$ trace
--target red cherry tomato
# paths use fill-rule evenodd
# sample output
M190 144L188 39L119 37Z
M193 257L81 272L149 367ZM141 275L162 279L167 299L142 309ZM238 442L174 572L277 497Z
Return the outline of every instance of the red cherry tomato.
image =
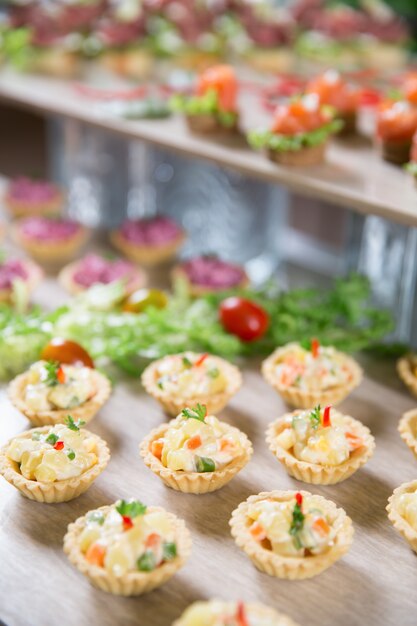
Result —
M254 341L261 338L265 333L269 325L269 317L266 311L257 304L249 300L242 298L233 296L222 301L219 311L221 323L228 332L237 336L242 340L248 342Z
M94 362L86 350L79 344L73 341L57 337L51 340L42 350L41 357L43 360L54 361L67 364L81 364L94 369Z

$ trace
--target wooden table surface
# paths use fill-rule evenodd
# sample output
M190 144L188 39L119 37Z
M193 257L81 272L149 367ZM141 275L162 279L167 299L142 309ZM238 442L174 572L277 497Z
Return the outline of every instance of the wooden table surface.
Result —
M310 488L290 478L268 450L264 440L264 432L269 422L284 412L284 405L258 374L258 364L244 367L244 386L222 414L223 418L247 433L253 442L255 453L249 465L223 489L213 494L198 496L182 494L169 489L145 466L138 454L139 441L165 417L153 399L146 396L137 381L118 383L111 399L88 427L109 442L112 454L111 463L86 494L69 503L52 505L36 503L25 499L10 485L0 478L0 618L9 626L132 626L169 626L191 601L212 597L261 601L287 613L303 626L415 626L416 620L417 558L406 543L392 528L384 512L387 499L396 485L417 478L417 464L396 431L400 414L416 405L396 377L393 365L368 362L366 381L340 407L370 427L376 438L376 453L366 467L342 484L326 487L311 487L311 491L332 499L352 517L355 529L353 546L347 556L316 578L305 581L283 581L259 572L231 538L228 523L232 510L250 495L264 490ZM145 596L134 598L116 597L95 589L68 561L62 550L62 540L68 524L91 509L122 498L136 497L148 504L161 505L185 519L193 538L192 555L182 570L163 587ZM3 391L0 400L0 444L29 426L26 419L13 409Z
M189 132L180 116L173 116L167 119L131 121L112 116L95 101L79 95L71 82L38 76L20 75L8 70L1 70L0 75L0 99L41 113L80 121L104 129L114 131L129 138L139 139L193 158L200 158L254 177L280 184L300 194L314 197L367 214L375 214L406 225L417 226L417 192L413 178L401 168L383 161L368 139L361 137L345 140L332 141L325 164L306 168L281 167L268 161L263 154L250 150L243 137L233 136L226 138L202 137ZM250 93L244 93L241 101L243 113L241 123L243 129L268 125L268 115L259 105L259 99Z

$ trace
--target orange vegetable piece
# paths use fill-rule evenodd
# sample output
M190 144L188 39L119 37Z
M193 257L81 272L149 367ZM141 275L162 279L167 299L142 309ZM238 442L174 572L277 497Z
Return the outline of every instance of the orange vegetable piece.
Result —
M145 545L147 548L156 549L158 548L161 542L161 536L157 533L151 533L147 538L145 542Z
M60 384L64 384L66 381L66 376L64 371L62 367L59 367L57 371L57 379Z
M275 112L274 118L271 130L274 133L292 136L298 134L315 130L329 122L330 116L320 106L317 99L317 105L310 100L310 105L307 98L314 98L314 94L310 94L309 96L284 104L278 106Z
M220 451L232 451L235 447L235 443L227 439L221 439L220 444Z
M207 91L212 90L217 91L219 108L223 111L228 112L235 112L237 109L237 97L238 85L235 73L232 67L228 65L217 65L208 69L200 75L197 85L197 95L204 95Z
M57 337L51 340L43 349L41 353L41 358L44 360L56 361L60 363L73 364L81 364L94 369L94 362L86 350L79 344L73 341Z
M319 534L323 536L327 536L328 535L330 531L330 527L324 518L318 518L313 524L313 529Z
M362 438L350 432L345 433L346 440L348 440L349 446L352 451L360 448L363 446L363 442Z
M151 443L151 452L154 456L160 460L161 461L164 444L165 443L161 440L156 440Z
M380 105L377 116L376 125L376 135L384 140L401 142L410 141L417 130L417 108L413 108L408 102L397 101L399 102L386 101Z
M345 81L339 73L333 70L330 70L314 78L307 84L306 93L313 93L317 94L321 105L326 105L334 107L338 111L347 112L354 111L358 108L360 99L360 92L357 88Z
M187 440L187 444L186 444L188 449L192 450L196 449L202 445L202 441L200 435L196 435Z
M104 560L106 552L105 547L99 544L95 543L90 545L86 553L85 558L91 565L95 565L100 567L104 567Z
M404 84L404 91L406 99L413 105L417 107L417 72L411 72L406 78Z
M265 530L261 524L259 522L255 521L249 529L252 536L255 540L260 541L264 540L266 538L266 534Z

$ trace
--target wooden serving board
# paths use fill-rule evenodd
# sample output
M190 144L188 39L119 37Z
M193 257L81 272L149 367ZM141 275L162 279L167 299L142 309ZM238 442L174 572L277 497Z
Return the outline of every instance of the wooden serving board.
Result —
M252 461L228 486L213 494L197 496L178 493L164 486L139 458L138 444L148 432L166 418L154 400L145 395L138 381L117 384L111 399L88 427L108 442L112 453L110 464L87 493L70 503L51 505L35 503L24 498L10 485L0 478L0 618L9 626L169 626L192 601L213 597L263 602L287 613L302 626L415 626L416 620L417 558L406 543L391 527L385 512L387 499L397 485L417 477L417 463L395 430L401 414L416 405L396 377L393 365L365 363L368 374L365 381L340 408L367 424L377 439L376 453L366 467L342 484L323 488L302 484L289 477L267 448L263 434L269 422L284 412L285 406L259 375L259 363L244 367L244 386L222 414L222 418L245 431L253 442L255 452ZM95 589L68 561L62 550L62 540L68 524L91 509L132 495L148 504L162 505L184 519L193 537L192 555L184 568L163 587L145 596L134 598L116 597ZM250 495L278 488L307 489L334 500L352 517L355 529L354 543L348 555L318 577L305 581L283 581L259 572L231 538L228 523L232 510ZM29 426L26 419L15 411L2 391L0 401L0 444Z

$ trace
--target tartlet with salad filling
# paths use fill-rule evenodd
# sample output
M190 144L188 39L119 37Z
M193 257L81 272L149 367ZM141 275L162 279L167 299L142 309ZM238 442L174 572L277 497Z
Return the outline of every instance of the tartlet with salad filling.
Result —
M25 301L29 299L31 295L43 278L43 272L40 267L33 262L26 259L8 258L0 259L0 302L10 302L20 294L23 294Z
M201 601L195 602L186 609L180 618L175 621L172 626L297 626L295 622L284 614L279 613L270 607L257 603L235 602L228 602L214 599L207 601Z
M104 506L89 512L69 525L64 540L64 551L72 564L80 570L90 581L93 585L104 591L118 595L129 596L141 595L162 585L169 579L183 566L191 551L191 536L183 521L160 507L148 506L137 500L120 500L110 506Z
M190 130L201 133L207 133L231 131L236 132L238 128L239 115L237 103L238 84L234 69L228 65L215 65L204 71L198 78L194 96L189 96L178 94L172 98L171 103L173 109L185 115Z
M417 409L412 409L403 415L399 422L398 429L401 437L406 444L410 449L417 459Z
M317 406L335 405L341 402L362 381L362 370L354 359L330 346L322 346L314 338L308 348L296 343L290 343L274 351L262 364L262 373L265 379L281 396L286 403L297 408L308 409Z
M103 374L92 368L81 365L72 365L50 361L41 360L35 363L25 372L19 375L11 381L8 391L12 404L36 426L64 423L70 410L74 419L86 422L91 420L108 399L111 391L110 382Z
M52 503L65 502L73 499L84 493L109 463L110 453L106 442L96 435L82 428L84 422L76 421L68 414L65 424L46 426L26 431L12 438L0 451L0 474L26 497L39 502Z
M413 550L417 553L417 480L403 484L395 489L388 501L387 509L388 517L396 530L401 534L403 538L407 540Z
M308 82L305 91L308 94L312 93L317 94L321 105L332 107L335 111L336 119L341 120L343 124L340 129L340 133L347 134L354 133L357 129L357 119L360 102L360 90L344 79L338 71L334 70L327 70L327 71Z
M244 269L239 265L221 259L213 255L205 255L191 258L180 263L173 269L172 274L173 282L180 281L184 284L189 294L195 297L199 297L208 293L230 289L244 288L249 282L248 277Z
M126 293L130 293L142 287L146 284L146 276L143 270L129 262L125 260L116 258L106 258L97 254L89 253L81 259L69 264L62 269L59 275L59 280L62 285L70 294L75 295L84 291L97 284L109 284L113 282L121 280L125 282Z
M185 408L192 408L198 403L205 405L209 414L215 414L225 407L231 398L240 389L242 382L242 377L239 369L220 357L203 353L186 352L175 355L169 355L150 364L142 374L142 383L147 393L154 397L163 407L168 414L176 416Z
M402 357L398 360L397 365L397 371L400 378L407 387L412 395L417 398L417 355L411 353L411 354Z
M377 113L376 124L376 140L384 160L399 165L405 164L409 161L413 135L417 130L417 108L412 106L408 101L386 101L381 104Z
M192 408L186 408L173 420L154 429L143 441L140 446L140 451L145 463L167 486L185 493L201 494L211 492L221 488L235 476L249 461L253 452L251 443L243 432L219 420L213 415L208 415L205 406L198 404Z
M28 177L19 177L10 181L3 200L6 208L11 215L15 217L21 217L33 215L56 215L62 208L64 201L64 194L60 187L52 182L27 178Z
M322 409L319 404L312 410L299 410L286 414L269 425L267 432L267 442L271 451L284 466L289 474L299 480L309 483L326 485L338 483L348 478L370 459L375 449L375 442L368 428L350 416L344 415L328 406Z
M161 215L150 218L139 219L135 220L126 220L118 229L113 231L110 236L113 245L121 252L134 262L147 266L151 266L166 262L174 257L184 242L185 236L183 229L178 226L175 221L166 216Z
M230 520L231 532L237 544L249 557L258 569L272 576L292 580L309 578L319 574L332 565L348 551L352 542L354 529L351 520L342 508L337 508L334 502L308 492L282 491L273 491L251 496L234 511Z
M342 122L334 117L334 111L329 107L321 105L317 94L312 93L278 106L275 112L270 130L254 130L249 132L248 139L251 146L256 149L265 149L270 160L282 165L297 166L309 166L319 164L324 161L328 139L342 128Z

